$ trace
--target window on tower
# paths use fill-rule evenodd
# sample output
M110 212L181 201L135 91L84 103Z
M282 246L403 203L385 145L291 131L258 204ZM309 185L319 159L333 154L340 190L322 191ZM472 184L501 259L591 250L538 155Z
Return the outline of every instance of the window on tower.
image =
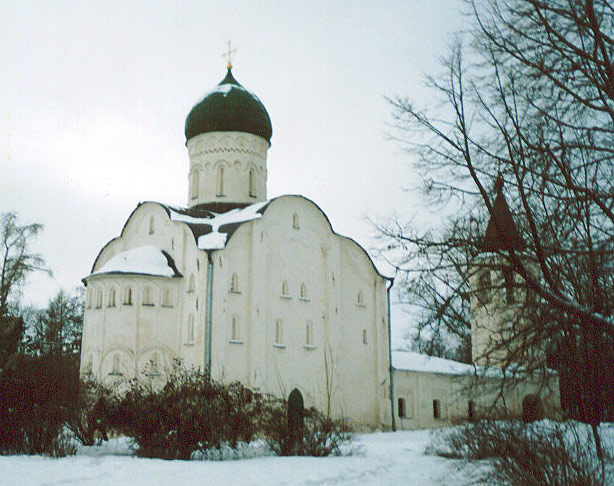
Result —
M225 194L225 182L224 178L225 176L224 171L224 167L223 166L219 166L217 170L216 183L216 196L224 196Z
M149 235L154 234L155 230L155 221L153 216L151 216L149 222Z
M198 196L199 176L199 172L198 170L194 170L192 174L191 185L191 198L195 200Z
M512 304L515 302L514 289L514 277L512 269L509 267L505 266L501 268L504 279L505 293L505 299L507 304Z
M252 168L250 168L248 176L249 178L248 185L249 183L249 196L252 197L256 197L255 176L255 170Z

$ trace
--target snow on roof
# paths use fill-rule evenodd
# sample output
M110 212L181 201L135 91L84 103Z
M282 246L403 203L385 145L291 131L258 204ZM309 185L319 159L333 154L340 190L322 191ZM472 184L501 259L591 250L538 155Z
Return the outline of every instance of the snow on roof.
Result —
M473 365L442 358L434 357L414 352L404 351L392 351L392 365L395 369L400 370L424 372L448 374L461 375L468 375L476 373Z
M117 273L141 274L148 275L168 277L172 277L178 275L171 257L155 246L148 245L135 248L119 253L113 257L100 268L90 275L95 275Z
M260 218L262 215L259 211L270 202L268 201L263 201L243 208L236 208L223 213L207 212L207 216L200 217L184 214L177 208L167 206L172 221L182 222L192 225L206 225L210 227L211 231L198 237L197 242L198 248L202 250L211 250L224 248L227 240L227 232L219 230L224 226L239 224Z

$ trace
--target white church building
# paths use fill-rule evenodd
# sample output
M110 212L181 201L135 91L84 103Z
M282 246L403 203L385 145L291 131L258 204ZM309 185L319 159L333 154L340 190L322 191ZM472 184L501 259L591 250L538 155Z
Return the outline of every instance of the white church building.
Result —
M87 289L80 368L102 381L140 376L163 381L164 372L178 359L187 367L209 370L213 379L229 382L237 380L257 391L287 398L291 394L307 407L330 408L335 416L349 417L359 428L414 428L441 425L457 417L470 417L480 400L468 396L464 385L471 377L474 366L390 350L389 295L393 280L380 274L366 251L352 239L336 234L324 212L312 201L297 194L267 199L267 156L273 127L262 101L236 81L229 66L227 76L191 109L184 126L189 159L187 208L150 201L139 204L126 221L120 235L107 243L97 255L90 275L83 279ZM517 409L523 397L519 395L508 400Z

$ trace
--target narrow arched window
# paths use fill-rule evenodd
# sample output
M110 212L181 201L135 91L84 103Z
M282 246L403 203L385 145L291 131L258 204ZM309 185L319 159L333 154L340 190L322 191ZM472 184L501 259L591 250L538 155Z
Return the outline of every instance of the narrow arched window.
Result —
M313 325L311 321L307 321L306 328L305 344L308 348L313 346Z
M357 298L357 304L360 305L364 305L364 295L361 289L358 293Z
M225 195L224 172L224 168L223 166L219 166L217 170L216 187L216 195L219 196L223 196Z
M289 288L288 284L286 280L285 279L282 283L281 294L282 296L287 297L289 296Z
M119 354L115 354L113 358L111 375L121 375L121 369L120 358Z
M132 305L132 291L131 287L126 287L124 291L124 295L123 304L126 305Z
M143 297L142 304L145 305L152 306L153 304L152 296L152 292L150 287L145 287L144 291L143 292Z
M191 274L189 279L188 292L194 292L195 290L195 278L194 274Z
M190 315L188 318L187 330L186 335L186 343L192 344L194 341L194 316Z
M300 222L299 217L297 213L294 213L293 216L292 220L293 224L293 229L299 229L300 227Z
M165 307L172 307L172 305L171 294L170 289L164 289L163 292L162 306Z
M249 181L248 179L249 191L249 196L252 197L256 197L255 178L255 170L251 167L248 174Z
M275 339L274 343L278 345L283 345L283 321L280 319L278 319L275 324Z
M514 281L514 275L512 269L509 267L505 266L501 268L504 279L505 293L505 300L507 304L511 304L515 303L514 286L515 288Z
M108 307L115 307L115 301L116 293L115 288L112 287L109 291L108 300Z
M96 298L96 308L100 308L102 307L103 293L102 289L99 288L97 291Z
M233 316L231 319L231 341L240 341L240 327L239 320L237 316Z
M365 329L363 329L362 334L362 340L363 344L368 344L367 334L367 330Z
M154 234L155 230L155 221L153 216L151 216L149 220L149 233L150 235Z
M92 293L93 291L91 287L87 290L87 293L86 306L89 310L92 306L92 302L93 298L92 297Z
M479 300L482 305L489 303L491 300L491 290L492 286L490 270L486 270L481 273L478 279L478 284L477 295Z
M239 291L239 281L238 277L236 273L233 273L231 277L231 281L230 290L231 292L238 293Z
M307 300L308 298L307 288L305 283L302 283L300 287L300 298L304 300Z
M192 174L191 185L191 198L195 200L198 196L199 178L199 172L198 170L194 170Z

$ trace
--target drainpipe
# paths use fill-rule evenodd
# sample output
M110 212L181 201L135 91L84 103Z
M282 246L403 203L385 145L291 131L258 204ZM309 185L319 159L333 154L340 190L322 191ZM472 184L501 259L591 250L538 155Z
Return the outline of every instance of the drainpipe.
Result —
M211 378L211 351L212 347L211 343L212 331L212 314L213 292L213 260L211 252L208 252L207 283L206 308L206 332L205 339L206 343L205 352L205 370Z
M391 422L392 430L396 431L395 415L394 396L394 369L392 363L391 340L391 322L390 299L390 292L392 287L394 283L394 278L387 279L390 284L387 288L387 301L388 323L389 366L390 393L391 411Z

